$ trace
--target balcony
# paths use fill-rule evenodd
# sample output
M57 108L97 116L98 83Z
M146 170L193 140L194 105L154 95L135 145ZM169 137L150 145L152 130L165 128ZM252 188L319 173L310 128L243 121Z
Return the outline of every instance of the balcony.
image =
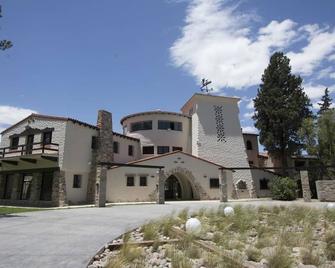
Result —
M27 144L23 145L19 145L14 148L15 147L6 147L0 148L0 159L6 158L8 157L23 156L27 155L44 154L48 154L58 155L59 149L59 144L53 143L46 144L42 142L38 142L38 143Z

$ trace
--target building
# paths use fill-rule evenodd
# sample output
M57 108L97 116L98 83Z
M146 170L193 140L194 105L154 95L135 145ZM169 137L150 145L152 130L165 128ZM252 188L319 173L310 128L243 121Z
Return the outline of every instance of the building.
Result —
M267 184L274 174L260 170L249 170L249 165L258 165L258 144L257 135L242 133L238 115L238 98L198 94L194 94L181 109L181 113L158 111L152 111L133 114L124 117L121 121L123 134L113 132L111 112L99 111L97 126L70 118L33 114L3 131L0 148L0 204L11 205L50 206L61 206L69 204L139 201L155 201L159 191L159 178L163 178L163 199L178 200L220 199L220 170L224 170L229 198L250 198L269 195Z

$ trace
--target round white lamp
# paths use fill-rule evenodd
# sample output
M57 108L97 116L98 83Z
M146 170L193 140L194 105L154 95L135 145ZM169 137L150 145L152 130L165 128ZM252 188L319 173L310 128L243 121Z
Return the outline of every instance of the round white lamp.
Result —
M191 218L186 221L185 228L187 233L199 234L201 230L201 222L196 218Z
M224 210L224 215L226 216L230 216L234 215L234 211L233 207L227 206L229 207L225 207Z
M327 205L327 209L330 210L335 210L335 203L328 203Z

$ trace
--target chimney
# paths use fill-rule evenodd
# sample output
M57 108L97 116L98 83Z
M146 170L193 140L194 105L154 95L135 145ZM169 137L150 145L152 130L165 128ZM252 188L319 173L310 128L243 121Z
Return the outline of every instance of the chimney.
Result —
M102 162L109 163L113 162L113 138L112 119L112 115L110 112L103 110L99 110L98 112L97 127L99 128L99 132L98 153L97 158L98 162Z

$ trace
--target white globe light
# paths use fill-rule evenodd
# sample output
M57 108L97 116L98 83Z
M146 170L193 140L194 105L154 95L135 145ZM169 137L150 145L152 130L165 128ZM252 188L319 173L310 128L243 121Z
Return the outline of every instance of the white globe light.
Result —
M335 203L328 203L327 205L327 209L330 210L335 210Z
M196 218L191 218L186 221L185 228L187 233L192 233L196 234L200 233L201 229L201 222Z
M225 216L229 216L234 215L234 211L233 207L228 207L230 206L224 208L224 212Z

